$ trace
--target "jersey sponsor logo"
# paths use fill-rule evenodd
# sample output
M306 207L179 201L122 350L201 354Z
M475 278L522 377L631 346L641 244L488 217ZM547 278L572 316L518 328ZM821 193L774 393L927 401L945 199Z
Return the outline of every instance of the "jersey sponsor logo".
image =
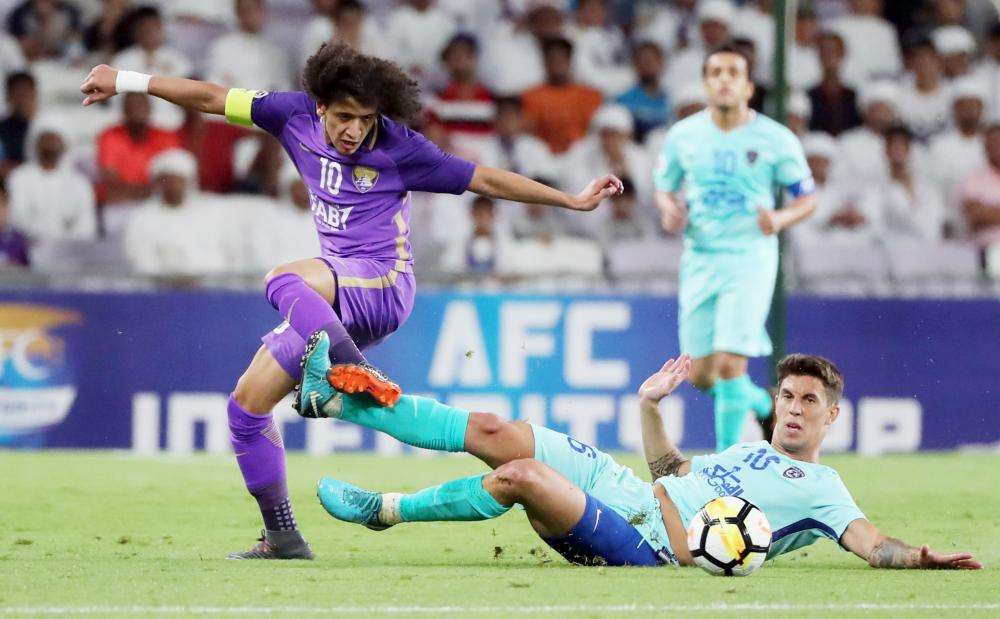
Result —
M702 469L701 474L705 476L707 484L720 496L740 496L744 491L741 485L741 479L735 474L741 470L741 466L733 466L732 469L728 469L721 465L717 464L711 468L707 467Z
M352 175L352 179L355 186L361 193L365 193L372 189L378 180L379 174L378 170L365 166L355 166Z
M310 202L311 208L314 214L314 218L323 224L328 228L334 230L345 231L348 218L355 207L344 207L327 203L319 199L310 190Z
M800 479L805 477L805 473L799 468L795 466L791 466L783 471L783 476L790 479Z
M746 156L748 163L752 165L758 158L758 152L754 150L749 150L746 152Z

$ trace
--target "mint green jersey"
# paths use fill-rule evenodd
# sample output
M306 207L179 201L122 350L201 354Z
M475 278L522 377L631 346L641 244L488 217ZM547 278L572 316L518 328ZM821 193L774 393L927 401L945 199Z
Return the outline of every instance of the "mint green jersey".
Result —
M865 517L855 503L836 471L827 466L794 460L778 452L766 441L737 444L720 453L694 457L691 462L691 471L682 477L670 476L658 478L655 482L663 486L678 509L686 527L697 512L708 501L719 496L738 496L754 504L764 512L772 528L772 541L768 559L811 544L824 536L838 542L851 521Z
M729 131L723 131L714 123L706 110L678 122L668 131L654 175L655 186L661 191L676 192L683 186L688 210L688 222L684 234L686 246L705 251L737 251L767 245L777 248L777 237L763 235L758 224L758 208L773 209L775 186L787 187L795 197L811 193L814 189L811 172L798 139L790 130L762 114L752 112L748 123Z

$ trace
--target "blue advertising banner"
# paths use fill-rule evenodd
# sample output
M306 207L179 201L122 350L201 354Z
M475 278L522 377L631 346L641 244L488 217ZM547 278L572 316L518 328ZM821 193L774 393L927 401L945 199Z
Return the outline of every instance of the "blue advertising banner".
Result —
M225 399L259 345L259 337L280 321L261 294L221 291L114 293L8 291L0 294L0 445L24 447L119 448L143 452L228 451ZM400 331L368 355L410 392L430 395L459 406L543 423L605 449L638 449L640 442L635 390L644 378L677 352L676 301L673 297L633 295L533 295L420 292L413 315ZM969 444L1000 443L1000 418L995 407L1000 363L1000 300L865 300L794 298L789 303L788 350L822 354L834 360L847 377L841 417L828 434L826 450L871 453L955 448ZM277 408L288 448L318 453L364 449L395 453L403 448L392 439L341 422L300 420L285 402ZM710 398L687 386L662 404L669 432L686 448L707 449L714 445ZM750 371L760 385L767 379L767 360L752 361ZM747 438L757 430L748 419Z

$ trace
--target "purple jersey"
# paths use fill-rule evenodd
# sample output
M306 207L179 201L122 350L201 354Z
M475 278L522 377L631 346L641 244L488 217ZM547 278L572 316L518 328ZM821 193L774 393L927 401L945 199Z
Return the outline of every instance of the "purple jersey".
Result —
M297 168L308 189L323 255L346 257L354 256L397 261L397 270L407 270L412 261L409 233L410 191L462 194L469 186L476 164L443 152L421 134L384 116L379 116L373 129L353 155L343 155L326 142L322 120L317 114L315 102L303 92L257 92L241 95L249 98L249 116L252 123L277 137ZM240 113L232 113L227 99L227 116L234 122L246 121Z

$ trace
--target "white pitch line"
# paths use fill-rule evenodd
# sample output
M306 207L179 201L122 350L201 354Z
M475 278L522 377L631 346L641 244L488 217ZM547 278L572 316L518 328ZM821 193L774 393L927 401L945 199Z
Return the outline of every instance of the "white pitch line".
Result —
M588 612L602 613L668 612L672 611L691 612L708 611L717 612L825 611L877 610L1000 610L1000 603L944 604L884 603L812 604L779 604L749 603L745 604L609 605L478 606L381 606L359 607L320 607L298 606L277 607L173 606L136 606L74 607L70 606L38 607L0 607L0 614L10 615L65 614L73 615L114 614L138 615L165 614L302 614L326 615L333 614L481 614L490 613L531 614Z

